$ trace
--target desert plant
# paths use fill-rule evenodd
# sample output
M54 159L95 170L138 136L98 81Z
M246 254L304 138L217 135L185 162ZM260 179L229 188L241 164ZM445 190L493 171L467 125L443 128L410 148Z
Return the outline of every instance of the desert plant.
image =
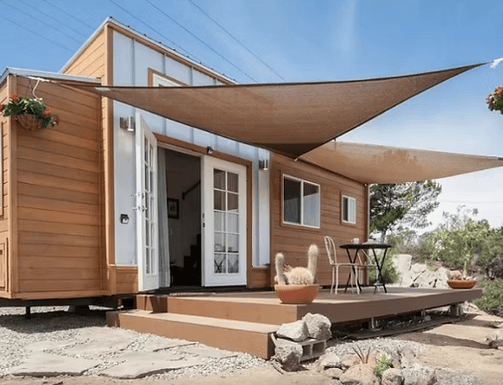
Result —
M483 289L483 295L481 299L474 300L474 304L483 310L497 315L503 315L503 279L498 279L493 281L489 280L484 281L480 282L480 285Z
M369 347L366 353L363 352L360 346L357 345L356 347L353 346L352 348L358 357L358 358L362 364L367 364L369 360L370 355L371 347Z
M376 362L375 373L379 380L382 380L382 374L387 370L393 366L392 358L387 354L385 353L376 357Z
M291 268L284 265L284 255L281 253L277 253L275 257L275 262L276 274L275 281L280 285L290 284L293 285L313 285L316 279L317 262L319 254L319 249L314 243L309 247L308 254L308 268L300 267Z

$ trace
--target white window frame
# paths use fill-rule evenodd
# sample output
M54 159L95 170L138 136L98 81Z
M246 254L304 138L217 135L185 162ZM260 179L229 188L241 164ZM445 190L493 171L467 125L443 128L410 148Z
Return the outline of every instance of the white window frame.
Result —
M282 175L281 201L282 205L281 207L282 223L288 225L299 226L316 229L320 229L321 219L321 185L310 181L295 177L285 174ZM284 199L284 193L285 179L288 179L299 182L301 183L300 192L301 192L300 209L300 223L290 222L286 221L284 217L285 204ZM318 188L319 203L318 206L318 225L316 226L309 225L304 223L304 209L303 205L304 200L302 198L304 197L303 193L304 189L304 183L319 187Z
M356 224L357 216L357 203L356 198L346 195L342 195L341 204L341 220L343 223L352 224ZM348 202L348 206L347 204L348 210L348 216L347 220L345 219L344 206L344 201L347 200Z

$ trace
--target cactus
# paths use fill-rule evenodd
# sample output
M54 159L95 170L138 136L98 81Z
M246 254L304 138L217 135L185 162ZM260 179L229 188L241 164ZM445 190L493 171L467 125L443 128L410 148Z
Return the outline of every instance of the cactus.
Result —
M285 272L284 255L281 253L277 253L275 259L276 274L275 281L280 285L290 284L293 285L310 285L314 284L316 277L317 263L319 252L318 247L314 244L309 247L308 254L308 268L300 267L292 268Z

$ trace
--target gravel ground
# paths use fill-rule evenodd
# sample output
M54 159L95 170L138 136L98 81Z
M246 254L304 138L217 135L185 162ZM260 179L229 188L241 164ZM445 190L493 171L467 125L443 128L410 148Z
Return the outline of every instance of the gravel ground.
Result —
M41 307L32 309L32 319L25 319L25 308L0 308L0 377L5 376L8 368L16 366L22 363L27 359L29 352L26 347L34 343L42 341L65 341L77 345L86 341L79 341L79 330L83 328L101 327L106 328L106 309L91 307L91 311L85 314L77 314L68 312L68 307ZM267 361L245 354L238 354L228 358L197 358L203 363L201 365L167 372L147 377L156 380L172 380L182 378L191 378L217 374L223 377L230 376L244 369L271 365ZM355 354L353 347L359 347L365 354L370 347L372 353L383 352L389 352L392 356L396 356L396 352L406 350L415 356L426 351L429 347L421 343L402 340L398 338L376 338L359 341L330 341L327 351L337 354L342 358ZM468 371L442 369L437 372L438 384L445 385L480 385L481 381ZM159 341L162 337L130 331L124 331L127 335L129 343L126 350L131 351L146 351L149 345ZM117 364L113 358L114 353L100 355L101 364L84 373L85 376L97 376L103 371ZM165 351L191 359L192 355L181 346L171 348ZM308 369L314 366L314 362L309 362L304 365Z

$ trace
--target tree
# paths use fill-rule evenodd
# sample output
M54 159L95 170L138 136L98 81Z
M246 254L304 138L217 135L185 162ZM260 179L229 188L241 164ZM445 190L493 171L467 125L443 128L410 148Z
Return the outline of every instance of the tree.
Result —
M430 223L426 218L427 214L431 213L439 204L436 200L441 191L441 185L433 181L422 181L420 182L411 182L400 184L383 184L371 185L370 190L370 233L376 232L380 233L381 241L384 241L388 233L393 230L400 230L406 228L414 228L418 229L427 227Z

